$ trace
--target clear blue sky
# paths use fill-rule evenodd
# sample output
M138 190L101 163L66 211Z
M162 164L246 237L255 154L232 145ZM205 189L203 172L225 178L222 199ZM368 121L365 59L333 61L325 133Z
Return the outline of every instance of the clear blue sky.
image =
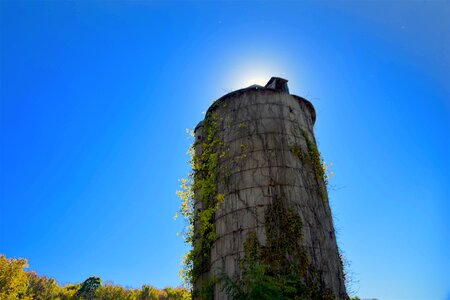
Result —
M323 157L333 164L330 197L340 246L351 263L349 270L355 281L353 288L358 296L385 299L444 299L450 296L450 198L449 181L450 159L450 2L401 1L397 2L205 2L70 2L0 1L0 201L0 252L10 257L27 257L32 269L63 282L79 282L92 275L127 286L138 287L145 283L160 287L179 284L178 272L180 257L188 249L176 234L184 224L172 218L179 204L177 197L178 180L188 172L186 151L190 143L184 129L195 127L212 101L227 92L252 83L265 83L273 74L289 79L290 92L310 99L317 110L316 134Z

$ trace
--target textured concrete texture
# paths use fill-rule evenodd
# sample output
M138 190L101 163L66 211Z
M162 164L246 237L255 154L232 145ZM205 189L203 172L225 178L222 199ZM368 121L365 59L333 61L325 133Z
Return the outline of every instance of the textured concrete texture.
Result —
M308 153L305 134L314 145L316 144L313 131L315 112L311 103L300 97L288 94L285 82L281 89L253 87L233 92L221 98L212 105L206 115L206 119L214 113L218 115L218 138L223 141L226 154L219 162L218 191L226 197L215 213L215 229L218 236L210 254L209 269L204 272L198 282L197 287L209 277L224 272L231 278L237 278L241 275L240 262L244 255L244 243L250 232L255 232L259 242L263 245L266 243L266 227L265 218L266 210L276 195L282 195L283 204L299 215L303 223L301 243L311 264L317 272L320 286L332 292L337 299L346 299L346 294L342 264L339 255L326 188L323 180L318 180L311 165L305 163L293 153L292 148L301 149L303 153ZM214 299L227 299L225 292L221 291L221 287L218 283L214 289ZM204 138L201 122L195 130L197 146ZM201 209L201 205L197 202L196 209Z

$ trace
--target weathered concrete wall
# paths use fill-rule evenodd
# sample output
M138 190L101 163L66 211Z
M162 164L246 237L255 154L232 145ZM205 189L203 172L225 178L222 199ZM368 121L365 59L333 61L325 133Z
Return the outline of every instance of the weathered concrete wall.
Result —
M318 180L311 165L306 163L293 153L292 149L300 149L303 153L308 153L304 132L315 146L313 128L315 117L314 109L309 102L299 97L280 91L263 88L249 88L232 93L221 98L209 109L206 119L214 113L218 115L218 138L223 141L226 155L219 160L218 192L225 195L224 201L215 213L215 229L217 233L217 239L210 255L210 271L203 274L203 279L223 271L232 278L240 278L240 261L244 255L244 243L249 233L254 231L261 245L266 244L266 225L265 216L268 206L272 204L275 196L282 196L283 205L298 213L303 222L301 242L305 249L309 260L320 278L320 286L329 290L339 299L344 299L346 295L342 265L339 256L327 194L323 180ZM216 285L214 292L214 299L227 299L226 295L221 289L220 285ZM202 122L196 129L196 143L200 144L202 140Z

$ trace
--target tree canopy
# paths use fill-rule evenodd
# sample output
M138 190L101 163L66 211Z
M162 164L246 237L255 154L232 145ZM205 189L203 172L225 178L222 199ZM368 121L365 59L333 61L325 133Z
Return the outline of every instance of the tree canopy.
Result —
M95 276L89 277L83 283L69 284L63 286L59 285L55 279L44 276L40 276L35 272L24 270L28 267L27 260L22 258L7 258L3 255L0 255L0 299L5 300L14 300L18 299L25 300L167 300L186 300L191 299L190 293L187 289L167 287L163 289L158 289L149 285L143 285L141 289L126 288L109 282L103 284L100 278Z

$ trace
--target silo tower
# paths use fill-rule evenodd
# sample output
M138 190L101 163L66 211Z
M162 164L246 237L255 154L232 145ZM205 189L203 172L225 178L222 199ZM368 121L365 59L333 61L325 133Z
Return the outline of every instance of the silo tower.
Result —
M194 299L233 299L246 295L257 299L263 294L268 299L344 299L348 298L345 287L342 261L338 250L326 186L326 176L316 144L313 129L316 117L313 105L304 98L290 94L285 78L272 77L265 87L255 85L229 93L214 102L208 110L204 119L195 129L194 182L194 220L193 249L191 253Z

